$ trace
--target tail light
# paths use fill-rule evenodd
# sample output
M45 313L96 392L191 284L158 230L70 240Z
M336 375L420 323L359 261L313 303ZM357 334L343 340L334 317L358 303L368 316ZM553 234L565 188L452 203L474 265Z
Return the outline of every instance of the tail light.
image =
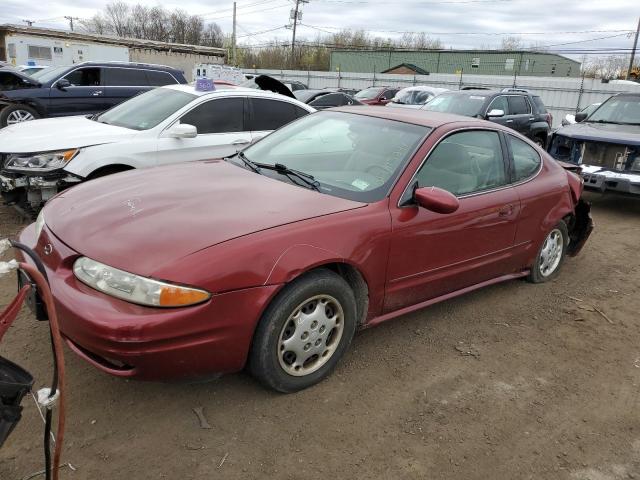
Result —
M553 118L552 114L548 112L545 115L547 122L551 128L552 125L553 119Z

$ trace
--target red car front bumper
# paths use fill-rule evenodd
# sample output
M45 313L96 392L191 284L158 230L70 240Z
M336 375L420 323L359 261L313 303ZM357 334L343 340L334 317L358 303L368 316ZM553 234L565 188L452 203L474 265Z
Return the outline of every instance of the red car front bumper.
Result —
M263 286L214 295L207 303L190 307L171 309L151 308L132 304L109 296L90 288L76 279L72 270L73 262L80 256L59 240L45 227L36 246L35 231L32 224L21 233L19 241L35 250L43 260L52 290L63 335L71 349L81 357L103 371L118 376L149 380L205 379L223 373L239 371L244 367L255 328L263 310L278 289L279 285ZM44 256L42 247L50 243L53 253ZM30 261L21 257L21 261Z

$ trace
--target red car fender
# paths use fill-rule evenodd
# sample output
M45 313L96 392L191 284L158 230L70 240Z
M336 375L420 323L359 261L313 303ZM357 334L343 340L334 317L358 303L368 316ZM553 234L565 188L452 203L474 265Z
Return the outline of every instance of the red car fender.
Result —
M288 283L299 276L303 273L324 264L337 263L347 263L344 257L336 253L323 248L308 244L296 244L285 249L275 262L263 285Z

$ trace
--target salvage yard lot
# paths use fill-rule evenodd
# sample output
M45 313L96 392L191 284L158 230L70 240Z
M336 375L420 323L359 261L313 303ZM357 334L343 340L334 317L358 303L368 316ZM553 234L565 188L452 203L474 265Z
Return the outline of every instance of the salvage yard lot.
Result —
M63 469L62 479L328 478L451 479L553 479L604 480L640 478L640 253L640 200L589 193L596 228L579 257L567 259L557 280L537 286L518 280L486 288L360 333L333 375L317 386L290 396L267 391L246 375L230 375L213 382L198 384L157 384L126 381L105 375L67 351L68 423L63 463L70 462L77 470ZM2 341L0 353L33 373L37 389L49 382L51 361L47 325L33 320L25 310ZM24 399L24 417L0 454L0 480L20 479L41 469L41 423L32 401ZM23 225L11 208L0 207L0 237L16 235ZM14 274L0 276L0 306L6 305L15 293ZM211 429L202 429L192 408L202 407Z

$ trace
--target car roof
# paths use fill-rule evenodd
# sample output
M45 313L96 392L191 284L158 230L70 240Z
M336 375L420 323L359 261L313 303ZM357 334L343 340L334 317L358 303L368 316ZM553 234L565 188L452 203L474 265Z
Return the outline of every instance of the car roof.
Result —
M311 108L297 99L274 92L230 85L220 85L216 84L216 90L212 91L200 91L195 89L195 84L170 84L159 88L175 90L191 94L199 97L208 96L230 96L249 95L253 97L262 97L288 100L308 109Z
M367 106L366 108L355 106L330 108L328 111L337 111L346 113L359 114L378 118L398 121L432 128L436 128L445 124L454 123L461 123L472 126L496 128L507 131L511 129L489 121L454 114L437 112L419 109L388 108L384 106Z
M181 72L179 69L165 65L159 64L142 63L134 62L130 62L110 61L104 62L88 61L67 66L70 67L86 66L109 67L132 68L141 68L161 70L172 71L172 72L176 71Z
M401 91L417 91L438 92L444 92L449 90L445 88L444 88L420 85L417 86L413 86L402 88Z

